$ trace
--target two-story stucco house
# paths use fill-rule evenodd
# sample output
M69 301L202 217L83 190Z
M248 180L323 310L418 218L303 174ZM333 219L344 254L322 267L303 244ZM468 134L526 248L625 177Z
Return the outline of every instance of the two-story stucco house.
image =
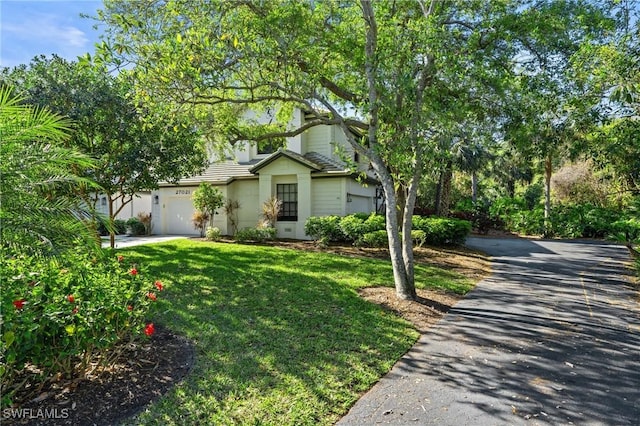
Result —
M235 158L212 162L202 175L182 179L178 184L160 183L160 188L152 193L152 213L154 234L197 234L192 221L194 210L192 195L201 182L211 183L221 191L226 200L238 201L239 207L232 218L238 229L256 226L261 217L261 205L274 195L283 202L276 226L278 238L307 239L303 227L309 216L344 215L357 212L376 212L376 188L378 183L368 169L368 163L360 160L348 143L341 129L337 126L322 125L310 128L300 135L286 139L286 146L275 151L268 149L260 150L254 145L246 145L234 151ZM368 177L364 182L357 181L358 173L348 169L336 151L336 146L342 146L347 155L351 156ZM222 208L214 217L214 225L226 235L233 235L233 223ZM293 125L300 125L306 118L302 111L295 111Z

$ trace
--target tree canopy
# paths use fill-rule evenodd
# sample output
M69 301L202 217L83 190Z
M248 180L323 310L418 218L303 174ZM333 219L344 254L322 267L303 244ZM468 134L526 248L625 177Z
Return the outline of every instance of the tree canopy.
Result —
M519 55L533 41L551 40L542 55L553 55L567 47L566 41L577 42L596 21L590 21L590 8L581 1L516 2L512 1L364 1L354 2L281 0L268 2L250 1L243 2L170 0L159 2L109 1L97 17L107 24L107 36L99 55L106 61L131 68L140 100L185 115L208 129L209 139L224 144L298 135L310 127L323 124L339 125L355 151L368 158L384 190L387 205L386 222L397 293L400 298L415 298L410 230L417 191L422 174L440 162L435 150L439 140L456 138L469 123L484 124L503 109L505 95L514 91L513 76L519 68L541 66ZM243 122L239 113L248 108L259 111L271 107L276 109L278 121L267 126ZM289 119L294 108L300 108L312 117L300 126L291 127Z
M73 149L65 148L63 144L70 132L71 122L43 108L23 104L8 86L0 87L0 160L0 197L2 201L0 205L0 248L9 250L14 253L47 254L57 254L63 249L75 246L79 241L85 246L96 248L100 247L85 220L91 214L74 194L77 188L99 190L94 183L73 173L73 169L91 169L96 165L85 155Z
M97 182L108 197L109 215L113 219L124 206L132 200L136 193L157 188L159 180L173 182L202 170L208 160L203 142L199 138L196 127L177 117L160 116L159 110L152 112L132 99L132 89L124 73L119 76L110 75L106 69L91 63L74 63L55 56L49 59L42 57L35 58L30 65L2 71L3 80L8 84L12 84L23 93L24 101L32 105L48 108L56 113L71 118L70 135L65 144L84 153L95 160L97 167L78 169L76 173ZM94 190L81 194L89 205L95 205L98 195ZM119 207L114 209L115 199L120 200Z

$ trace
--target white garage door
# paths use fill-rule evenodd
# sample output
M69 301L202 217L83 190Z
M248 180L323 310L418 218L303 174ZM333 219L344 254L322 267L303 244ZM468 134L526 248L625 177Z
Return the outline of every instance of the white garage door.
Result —
M192 217L195 210L191 198L183 197L170 197L165 204L166 229L165 233L170 234L193 235L199 235L199 231L195 230L192 221Z
M356 213L369 213L373 211L372 206L372 201L370 197L367 197L355 195L351 195L351 200L353 201L347 203L347 214Z

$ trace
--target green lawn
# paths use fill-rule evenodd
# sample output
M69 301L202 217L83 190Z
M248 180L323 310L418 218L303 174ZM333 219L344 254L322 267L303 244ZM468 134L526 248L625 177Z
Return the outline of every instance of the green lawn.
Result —
M196 345L196 362L190 375L179 385L140 415L132 423L143 424L182 425L187 424L314 425L335 423L357 399L360 394L370 388L414 343L419 334L407 322L360 298L354 290L360 287L393 284L390 262L268 247L177 240L170 242L133 248L119 251L130 261L139 262L147 268L154 279L161 279L166 287L158 300L153 320L194 341ZM457 274L435 268L418 266L415 279L421 287L427 284L460 292L468 291L473 284Z

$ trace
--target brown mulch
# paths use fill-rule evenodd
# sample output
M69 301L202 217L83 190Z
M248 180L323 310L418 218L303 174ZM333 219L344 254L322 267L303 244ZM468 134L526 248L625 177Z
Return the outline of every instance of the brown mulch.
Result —
M123 352L114 368L95 377L88 377L79 381L69 382L62 381L51 384L46 388L41 390L39 395L12 411L2 410L1 425L113 425L140 412L145 406L159 397L184 378L190 370L194 362L195 353L194 346L185 338L174 334L164 327L156 325L156 332L147 342L129 345ZM11 419L12 416L22 416L21 420Z
M139 413L150 403L158 398L186 376L194 363L195 351L193 344L183 337L174 334L167 329L157 325L156 332L149 341L128 347L115 367L95 377L88 377L80 381L68 382L62 381L52 384L41 390L18 408L23 415L32 419L9 419L4 410L1 414L0 423L4 425L109 425L116 424ZM371 287L362 289L358 293L365 299L392 311L411 322L420 333L424 333L448 311L462 296L442 291L417 289L418 299L414 301L403 301L396 298L394 289L387 287ZM458 272L476 281L483 279L490 274L489 260L485 255L462 247L450 248L435 248L424 247L415 249L415 261ZM310 241L273 241L265 245L302 250L331 252L345 256L381 258L389 258L388 249L364 248L341 245L333 245L322 248ZM48 418L52 413L56 418Z
M396 296L394 288L384 287L371 287L364 288L359 291L360 296L366 300L379 305L395 313L413 324L418 331L423 334L434 324L448 312L463 296L450 293L419 289L417 291L418 297L416 301L399 300Z

